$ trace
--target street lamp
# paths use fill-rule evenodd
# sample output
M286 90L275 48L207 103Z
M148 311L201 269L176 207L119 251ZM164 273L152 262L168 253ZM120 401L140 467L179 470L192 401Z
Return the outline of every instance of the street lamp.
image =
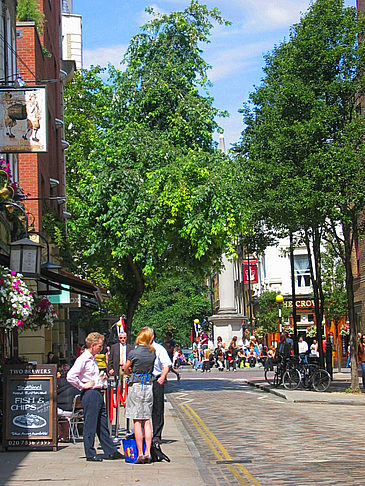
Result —
M40 274L40 257L41 245L30 240L28 236L28 217L24 209L19 205L13 202L6 201L4 204L16 207L22 212L25 218L25 238L10 243L10 268L14 271L21 274L25 277L30 278L38 278Z
M282 295L281 294L277 294L279 295L276 295L276 301L278 304L279 322L279 332L282 333L282 304L284 299Z

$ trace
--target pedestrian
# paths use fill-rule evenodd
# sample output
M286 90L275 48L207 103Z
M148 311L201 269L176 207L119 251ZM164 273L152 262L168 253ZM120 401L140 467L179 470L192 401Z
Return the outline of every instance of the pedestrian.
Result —
M230 345L226 353L226 371L229 372L230 370L231 365L233 370L235 373L236 371L236 361L235 357L236 357L235 349Z
M349 368L351 367L351 348L350 343L347 348L347 360L346 367Z
M313 339L313 341L310 347L310 356L313 357L318 358L319 356L318 344L316 339Z
M165 342L163 345L165 348L168 354L170 359L173 363L173 364L170 369L170 371L176 375L178 381L180 381L181 376L179 372L175 369L174 362L174 355L175 351L177 351L179 347L177 346L175 341L172 338L172 334L170 331L166 332Z
M291 353L291 347L289 343L287 341L286 334L282 333L280 337L280 340L278 346L276 350L276 354L275 358L280 359L289 357Z
M219 348L217 351L216 358L216 362L219 371L223 371L224 369L224 353L223 348Z
M134 434L137 446L138 453L137 464L151 463L152 428L151 424L153 401L153 372L156 352L152 345L153 337L151 330L144 328L138 334L136 340L136 348L129 353L127 361L124 367L124 371L131 374L128 381L128 390L125 414L126 418L133 419L134 423ZM145 453L143 450L143 435L145 439Z
M125 375L123 369L128 357L129 353L134 347L127 343L127 333L123 331L119 333L118 338L119 342L116 343L111 346L108 357L108 375L113 376L119 377L122 385L124 385L124 381Z
M143 329L146 329L150 330L153 336L152 346L154 347L156 355L153 373L154 377L153 384L153 401L152 416L153 436L152 441L156 443L161 443L162 439L162 432L164 424L164 386L166 378L172 363L165 348L154 340L155 334L152 328L147 327Z
M94 447L95 435L97 434L102 448L108 459L121 459L125 457L119 453L109 434L108 426L104 402L104 390L106 387L106 375L100 376L99 369L94 356L103 350L104 337L101 333L93 332L85 338L86 349L76 360L73 366L69 371L67 375L67 381L81 391L81 401L84 411L84 425L83 436L84 448L87 461L99 462L104 459L97 455Z
M300 336L299 339L298 343L298 347L299 357L302 362L306 363L308 362L307 357L308 349L308 345L306 341L304 340L302 336Z
M96 354L95 357L96 360L99 368L99 371L103 373L101 374L105 374L107 373L108 355L108 350L105 344L104 344L103 348L100 353Z
M363 389L365 389L365 335L361 335L361 337L358 346L358 360L360 364L361 362L362 376L362 381Z

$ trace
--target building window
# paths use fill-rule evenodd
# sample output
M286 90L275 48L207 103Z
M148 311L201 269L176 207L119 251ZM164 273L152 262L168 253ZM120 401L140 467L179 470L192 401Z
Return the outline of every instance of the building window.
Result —
M307 255L294 255L294 269L296 278L296 282L298 287L309 287L311 284L309 264L308 257Z

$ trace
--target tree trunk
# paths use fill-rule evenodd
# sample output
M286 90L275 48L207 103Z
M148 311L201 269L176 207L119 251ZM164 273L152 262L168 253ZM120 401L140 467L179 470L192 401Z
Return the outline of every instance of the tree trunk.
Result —
M357 333L358 333L355 315L354 297L353 278L351 256L352 258L352 240L350 228L347 224L343 224L342 228L344 240L344 263L346 274L346 288L348 307L348 312L350 332L351 360L351 387L352 391L359 391L358 363L357 354L358 343L357 342Z
M313 291L316 321L316 336L318 344L318 348L321 368L324 368L324 358L322 342L322 332L323 310L324 297L322 285L321 266L320 235L321 233L318 227L311 228L312 234L312 248L311 249L309 229L305 231L305 242L307 250ZM313 252L314 266L312 260L312 249L313 248Z
M128 263L130 268L132 272L135 277L135 290L128 304L127 316L126 321L126 331L128 335L128 338L130 338L130 333L131 333L133 317L138 306L140 299L144 292L145 284L142 272L139 267L134 261L132 255L128 255Z

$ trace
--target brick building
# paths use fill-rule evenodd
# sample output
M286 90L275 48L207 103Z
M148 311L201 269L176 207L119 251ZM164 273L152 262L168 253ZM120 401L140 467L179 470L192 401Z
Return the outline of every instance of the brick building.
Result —
M61 17L60 2L55 2L48 0L39 0L40 10L44 13L45 21L43 29L38 29L34 21L18 22L16 27L17 45L18 73L21 79L27 86L46 86L47 93L46 98L47 102L46 117L40 120L40 124L46 123L48 145L46 153L18 153L18 163L19 183L27 197L23 204L28 215L30 229L36 232L30 237L44 246L43 240L36 233L44 234L43 221L46 214L52 215L60 221L64 221L65 196L66 192L65 179L64 147L68 145L63 140L63 83L68 74L63 68L61 57ZM19 341L20 354L31 361L44 362L46 354L51 350L64 353L66 340L65 323L67 319L68 309L62 306L57 306L58 321L51 330L43 329L36 331L26 331L20 334ZM51 260L57 264L58 251L51 241L49 245ZM49 236L45 235L48 242ZM34 288L37 282L33 282Z

